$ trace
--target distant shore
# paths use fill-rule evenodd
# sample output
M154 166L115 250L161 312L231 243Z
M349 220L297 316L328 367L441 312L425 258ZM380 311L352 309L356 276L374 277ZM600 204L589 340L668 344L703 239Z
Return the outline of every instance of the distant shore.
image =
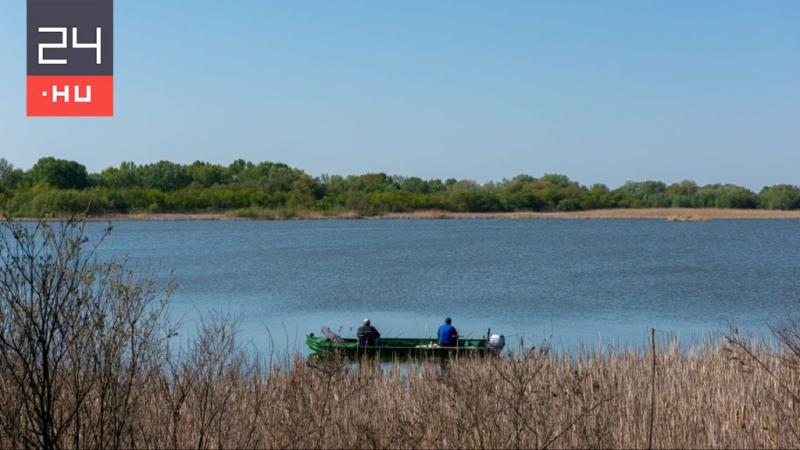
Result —
M498 213L456 213L444 211L420 211L409 213L391 213L380 217L390 219L507 219L530 220L565 219L649 219L683 221L701 221L719 219L800 219L800 211L794 211L743 209L722 209L706 208L702 209L684 208L651 208L649 209L607 209L567 212L520 212Z
M425 210L397 213L388 213L372 216L361 215L354 211L331 215L310 211L300 211L287 216L268 210L262 215L249 213L241 216L236 210L218 213L145 213L115 214L87 217L91 221L172 221L257 220L332 220L355 219L378 220L440 220L444 219L465 220L497 219L506 220L565 220L588 219L649 219L675 221L695 221L745 219L800 219L800 210L789 211L753 209L677 208L650 208L648 209L607 209L567 212L531 212L525 211L513 212L465 213L436 210ZM34 218L20 218L24 220L37 220Z

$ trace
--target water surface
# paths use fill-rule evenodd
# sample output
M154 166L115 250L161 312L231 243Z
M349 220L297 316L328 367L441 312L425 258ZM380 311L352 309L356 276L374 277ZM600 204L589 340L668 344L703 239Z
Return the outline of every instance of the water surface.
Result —
M368 316L386 337L432 335L445 316L451 316L462 335L481 336L490 328L514 340L538 341L549 337L556 346L574 347L579 341L593 346L599 342L636 345L643 343L651 327L686 338L726 329L730 321L747 330L764 333L769 323L797 312L800 301L800 222L789 220L734 220L678 223L656 220L397 220L324 221L227 221L115 222L113 235L101 247L103 257L127 257L136 265L158 273L163 281L172 275L179 286L172 299L171 312L189 325L208 312L229 312L241 318L243 337L265 347L269 333L278 347L303 349L303 336L325 325L349 335Z

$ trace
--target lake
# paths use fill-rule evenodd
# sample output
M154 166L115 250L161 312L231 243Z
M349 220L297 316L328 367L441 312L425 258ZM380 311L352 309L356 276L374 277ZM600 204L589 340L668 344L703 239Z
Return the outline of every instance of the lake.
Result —
M103 258L127 258L139 268L156 273L162 282L172 277L179 285L172 298L171 315L184 321L183 335L189 334L199 317L212 313L230 313L241 320L242 338L264 348L271 338L277 350L305 351L304 335L325 325L351 336L364 317L369 317L384 336L432 336L446 315L464 336L484 336L489 327L513 342L540 342L547 337L555 347L574 348L580 344L642 345L652 329L688 339L726 330L729 322L758 334L766 334L768 324L797 312L800 301L800 220L724 220L704 222L673 222L650 220L334 220L318 221L119 221L99 251ZM91 223L94 236L103 224Z

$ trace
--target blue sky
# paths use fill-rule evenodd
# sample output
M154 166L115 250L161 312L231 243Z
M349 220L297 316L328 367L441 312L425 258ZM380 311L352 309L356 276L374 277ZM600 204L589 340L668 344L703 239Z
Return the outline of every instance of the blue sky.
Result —
M414 1L116 0L115 34L116 117L109 119L25 118L25 1L5 0L0 5L0 155L18 166L28 167L45 154L79 160L94 171L127 160L149 162L164 159L187 163L198 159L226 163L236 158L281 161L307 170L312 175L374 171L442 178L500 179L520 174L564 173L584 183L603 182L615 187L627 180L659 179L668 182L691 178L701 183L732 182L755 188L774 183L800 183L800 1Z

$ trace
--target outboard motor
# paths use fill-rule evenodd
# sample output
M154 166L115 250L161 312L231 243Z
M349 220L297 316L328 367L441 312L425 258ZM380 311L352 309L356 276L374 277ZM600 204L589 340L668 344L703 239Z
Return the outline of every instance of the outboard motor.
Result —
M496 334L492 334L489 338L488 343L488 347L497 353L499 353L504 348L505 344L505 339L504 335Z

